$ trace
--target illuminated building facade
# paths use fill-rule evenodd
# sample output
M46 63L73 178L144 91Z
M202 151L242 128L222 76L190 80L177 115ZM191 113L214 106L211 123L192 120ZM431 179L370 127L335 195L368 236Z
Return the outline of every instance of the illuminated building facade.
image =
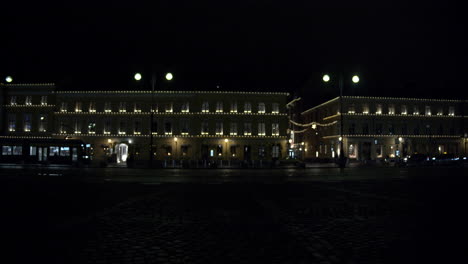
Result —
M352 161L376 160L388 158L405 157L414 153L421 153L433 156L440 154L449 153L459 156L466 155L466 147L467 135L466 100L373 97L343 96L343 131L340 131L340 98L338 97L302 112L303 123L294 122L296 131L303 129L306 153L305 158L333 158L338 157L340 151L340 139L343 139L345 155Z
M285 157L286 151L288 117L286 111L288 93L258 92L199 91L146 91L142 90L124 91L58 91L53 84L2 84L3 99L2 106L3 115L1 138L32 138L81 140L92 149L92 160L122 163L130 158L135 161L148 161L150 156L150 131L153 130L153 159L157 161L187 160L204 161L245 161L254 162L260 160L269 161ZM153 104L153 124L150 118Z

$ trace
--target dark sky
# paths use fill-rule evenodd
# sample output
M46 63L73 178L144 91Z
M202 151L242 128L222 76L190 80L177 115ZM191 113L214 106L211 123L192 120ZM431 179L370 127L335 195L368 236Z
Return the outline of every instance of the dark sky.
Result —
M2 7L0 48L0 72L2 76L12 75L16 82L57 82L62 89L134 89L133 72L147 70L151 67L161 73L171 70L176 78L171 83L159 82L158 89L215 90L217 85L226 90L286 91L297 92L313 104L337 95L337 83L326 86L321 82L321 74L328 73L334 77L341 71L346 78L345 94L460 98L466 96L466 65L467 53L466 28L461 7L448 2L436 4L410 5L404 2L387 1L384 7L352 1L348 4L328 3L317 4L312 1L251 1L247 4L231 1L162 1L147 5L130 1L101 4L67 0L68 4L44 3L31 5L27 3L7 4ZM362 81L357 85L351 85L350 77L355 73L360 75Z

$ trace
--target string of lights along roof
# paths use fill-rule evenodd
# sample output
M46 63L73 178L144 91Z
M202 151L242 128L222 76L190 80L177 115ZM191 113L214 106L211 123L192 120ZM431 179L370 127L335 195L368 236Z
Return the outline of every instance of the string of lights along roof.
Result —
M139 90L135 90L131 91L127 90L119 91L106 91L100 90L102 91L55 91L55 93L62 94L88 94L92 93L94 94L98 93L109 94L117 94L122 93L127 94L136 93L149 94L153 93L174 94L184 94L188 93L203 94L235 94L258 95L280 95L289 96L289 93L285 92L251 92L229 91L165 91L161 91Z

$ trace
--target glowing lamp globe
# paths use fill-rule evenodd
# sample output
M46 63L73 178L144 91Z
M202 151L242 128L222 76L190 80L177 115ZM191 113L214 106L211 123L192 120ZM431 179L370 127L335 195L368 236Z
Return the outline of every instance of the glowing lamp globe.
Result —
M327 75L324 75L322 79L323 79L324 82L326 82L330 81L330 76L326 74Z
M352 78L352 82L354 83L358 83L360 79L359 78L357 75L354 75Z
M136 81L140 81L142 79L142 75L140 73L136 73L134 76L134 78Z

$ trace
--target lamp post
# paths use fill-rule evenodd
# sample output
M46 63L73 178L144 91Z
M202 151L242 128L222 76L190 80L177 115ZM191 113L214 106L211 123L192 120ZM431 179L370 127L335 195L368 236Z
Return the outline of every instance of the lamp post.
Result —
M153 163L153 152L154 154L153 147L153 141L154 121L154 94L156 82L156 75L152 73L151 84L151 97L150 118L150 136L149 157L149 166L152 167ZM144 80L142 74L139 73L135 73L134 78L137 81ZM170 81L171 79L172 81L173 77L172 73L167 73L166 76L166 80Z
M340 168L344 168L346 164L346 159L344 155L343 141L343 88L343 83L344 83L343 79L343 75L341 72L339 75L339 88L340 96L339 94L340 108L340 145L339 164ZM327 74L325 74L322 79L326 83L330 81L331 77ZM354 75L351 79L353 83L358 83L360 80L358 76Z
M230 157L229 159L228 146L228 141L230 141L226 138L227 139L224 139L226 151L226 158L228 162L228 167L229 165L229 161Z
M178 155L177 146L178 138L176 137L174 138L175 146L175 154L174 159L177 159L177 153Z

